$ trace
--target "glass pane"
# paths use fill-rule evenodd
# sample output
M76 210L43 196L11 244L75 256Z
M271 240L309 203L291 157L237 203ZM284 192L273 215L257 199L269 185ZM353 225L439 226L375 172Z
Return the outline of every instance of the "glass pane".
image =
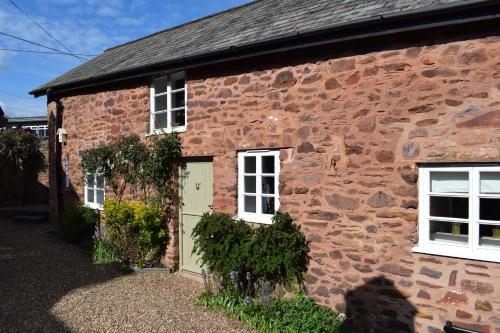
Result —
M155 99L155 111L162 111L167 110L167 103L168 97L167 95L163 95L161 96L156 96Z
M274 177L262 177L262 193L267 194L273 194L275 193L274 188L275 188Z
M247 193L256 193L256 177L254 176L245 176L244 179L244 192Z
M454 218L459 218L468 219L468 198L446 197L430 197L430 215L432 216Z
M104 188L104 177L102 176L98 176L96 177L97 183L96 187L102 189Z
M179 79L173 80L172 85L172 90L182 89L185 88L185 81L182 77L182 79Z
M274 156L263 156L262 159L262 173L273 173L275 172L274 165Z
M431 180L431 192L446 193L469 193L469 177L467 172L431 172L430 176Z
M96 202L99 204L103 204L104 202L104 190L97 190L96 193L96 200L97 198Z
M154 84L155 94L158 94L163 93L167 91L168 81L166 77L162 77L164 78L160 78L154 81Z
M92 203L94 203L94 190L90 189L87 189L87 202Z
M464 223L447 222L439 221L430 221L430 241L436 241L450 243L467 244L468 240L469 231L468 230L468 224Z
M172 121L173 119L172 127L183 126L185 125L185 111L183 108L182 110L174 111L172 113Z
M481 224L480 227L480 239L479 241L481 246L493 246L500 247L500 226L492 225Z
M184 91L179 91L181 92L172 93L171 96L171 102L172 104L171 109L183 107L185 106L185 95Z
M500 172L481 172L480 175L480 192L484 194L500 194Z
M154 115L155 125L154 129L160 129L167 128L168 126L168 117L167 113L159 113L161 114L156 114Z
M244 172L247 173L256 173L256 157L254 156L246 156L244 159Z
M92 175L87 175L86 186L90 188L94 187L94 176Z
M244 211L247 212L252 213L256 213L256 197L254 196L245 196L244 199Z
M262 213L265 214L274 214L275 212L275 198L273 197L262 197Z
M480 207L479 212L481 221L482 220L491 220L500 221L500 199L496 199L480 198Z

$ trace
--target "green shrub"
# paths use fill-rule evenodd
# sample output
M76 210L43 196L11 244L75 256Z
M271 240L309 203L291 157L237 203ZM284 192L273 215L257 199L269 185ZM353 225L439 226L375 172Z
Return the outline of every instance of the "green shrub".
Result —
M96 223L98 222L98 215L96 211L87 207L85 207L75 203L75 204L68 206L61 215L58 227L58 232L61 238L69 242L74 243L90 240L95 230Z
M239 297L230 291L226 290L217 294L209 293L204 293L198 297L197 304L214 310L223 312L257 329L262 332L297 332L338 333L343 331L343 322L342 315L338 315L329 308L315 304L313 300L301 294L296 295L293 299L278 298L270 303L264 303L254 299L244 298Z
M273 287L277 284L290 285L293 281L302 282L302 276L306 273L309 260L309 245L299 227L294 223L289 214L277 212L273 218L273 225L262 225L256 228L252 228L242 220L234 221L229 215L217 213L203 215L200 221L193 230L194 246L193 252L198 254L202 263L208 270L221 276L226 283L232 281L236 288L247 293L255 294L253 283L257 281L270 281Z
M109 237L109 241L120 257L123 262L127 264L137 264L141 266L145 263L156 260L166 247L168 242L168 235L167 228L162 211L158 205L152 203L119 201L115 199L106 199L104 206L104 214L103 218L106 226L106 231Z
M92 248L91 255L92 262L98 264L106 264L110 263L119 262L120 258L111 244L105 239L100 238L95 240Z

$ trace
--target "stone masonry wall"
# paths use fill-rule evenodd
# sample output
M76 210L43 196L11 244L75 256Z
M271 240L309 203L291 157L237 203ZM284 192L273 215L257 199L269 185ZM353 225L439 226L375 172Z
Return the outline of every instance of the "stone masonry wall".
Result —
M416 331L438 333L446 320L485 332L500 332L500 264L411 253L417 241L417 162L500 162L500 39L496 36L419 45L405 45L383 50L351 53L340 57L330 48L328 57L313 57L301 62L283 57L256 66L243 63L188 72L188 130L181 135L184 156L214 156L214 210L235 214L237 205L237 151L258 148L281 148L280 200L282 210L290 212L311 242L312 260L306 281L309 293L319 302L356 316L361 326L374 328L376 332ZM70 174L74 192L81 197L83 193L78 164L80 152L89 147L112 140L121 134L146 133L149 127L149 82L130 82L127 86L63 97L63 126L70 133L62 154L70 156ZM171 260L176 260L176 252L170 254Z

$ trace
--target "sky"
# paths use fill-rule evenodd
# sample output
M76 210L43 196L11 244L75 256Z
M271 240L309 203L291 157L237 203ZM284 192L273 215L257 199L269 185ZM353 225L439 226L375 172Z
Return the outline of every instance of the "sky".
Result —
M72 0L11 0L16 4L59 41L75 54L84 54L86 58L90 58L113 46L232 7L248 2L248 0ZM0 105L8 117L36 116L46 114L46 97L34 98L28 94L29 91L81 64L82 60L69 55L28 53L8 51L2 49L12 49L54 52L48 49L21 41L1 34L5 33L31 41L52 48L65 51L63 47L37 26L8 0L0 0Z

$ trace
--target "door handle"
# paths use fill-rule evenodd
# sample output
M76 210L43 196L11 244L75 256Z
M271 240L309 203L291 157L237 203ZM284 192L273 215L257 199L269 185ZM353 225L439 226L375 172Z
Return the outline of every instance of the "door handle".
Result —
M196 190L199 190L201 185L201 183L195 183L195 186Z
M209 204L208 207L209 209L213 210L213 204Z

